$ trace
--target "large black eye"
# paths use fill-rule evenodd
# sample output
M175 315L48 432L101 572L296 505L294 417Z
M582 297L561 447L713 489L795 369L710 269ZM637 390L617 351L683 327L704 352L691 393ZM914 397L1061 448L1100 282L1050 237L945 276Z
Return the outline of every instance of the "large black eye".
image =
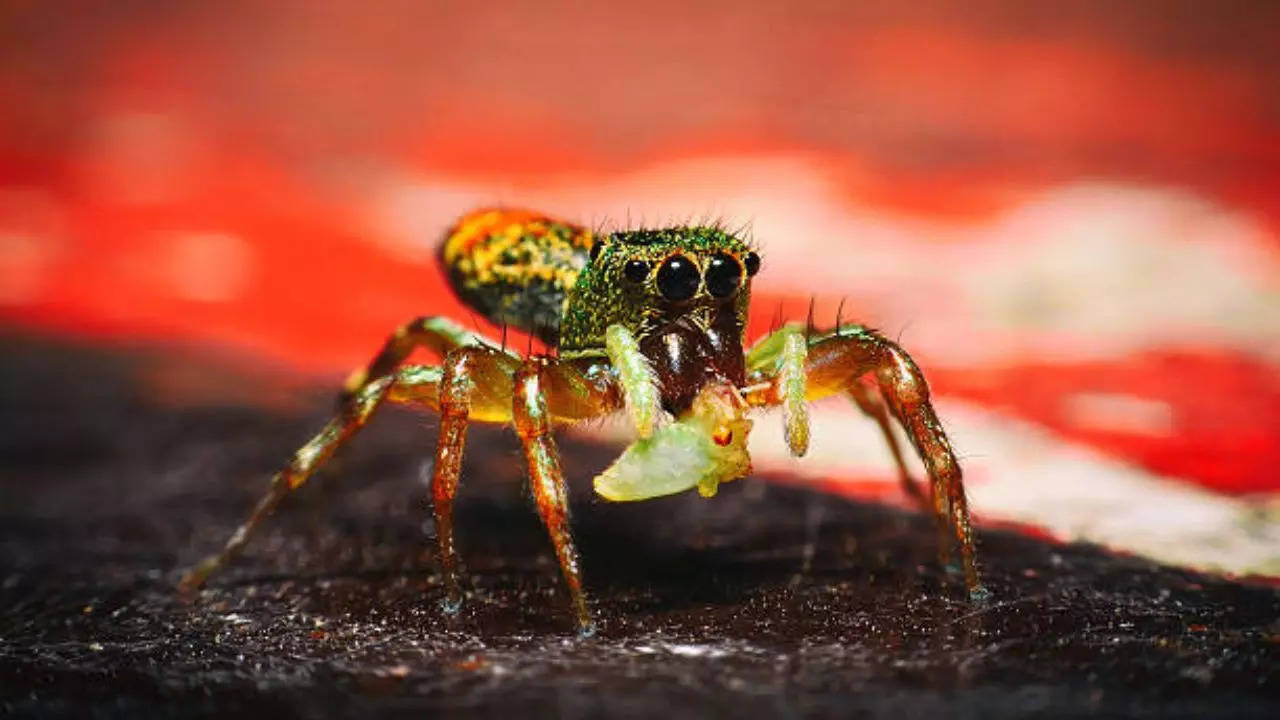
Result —
M754 276L759 271L760 263L760 256L755 252L749 252L744 259L745 268L748 276Z
M704 276L708 292L714 297L721 298L731 295L738 288L742 274L742 268L734 257L722 253L717 253L710 258L707 264Z
M595 262L602 250L604 246L603 238L597 237L594 240L589 252L589 258L591 262Z
M689 299L696 293L700 280L698 270L695 264L687 258L681 255L674 255L665 260L657 273L657 287L664 298L674 301L680 301Z
M647 278L649 271L649 263L642 260L633 260L628 261L624 266L624 275L629 282L636 283L641 283Z

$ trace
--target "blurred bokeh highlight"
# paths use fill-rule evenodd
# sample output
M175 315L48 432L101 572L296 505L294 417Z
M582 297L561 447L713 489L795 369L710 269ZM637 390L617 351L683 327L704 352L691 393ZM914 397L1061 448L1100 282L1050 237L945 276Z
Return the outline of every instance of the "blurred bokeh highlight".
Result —
M1032 524L1064 538L1087 538L1164 559L1244 573L1280 575L1280 111L1280 5L1272 2L914 2L689 3L658 0L642 4L237 2L3 3L0 23L0 320L13 331L72 336L88 343L155 343L187 361L266 369L281 381L323 386L369 358L391 328L420 313L471 317L449 293L433 257L441 233L460 213L480 205L522 205L602 228L711 219L748 226L764 257L750 336L765 332L775 318L802 319L812 297L820 324L837 311L899 337L926 369L970 474L970 491L981 520ZM834 404L818 413L813 459L790 461L770 420L758 425L758 468L893 502L897 495L885 450L853 410ZM226 397L226 382L200 369L158 385L173 404Z

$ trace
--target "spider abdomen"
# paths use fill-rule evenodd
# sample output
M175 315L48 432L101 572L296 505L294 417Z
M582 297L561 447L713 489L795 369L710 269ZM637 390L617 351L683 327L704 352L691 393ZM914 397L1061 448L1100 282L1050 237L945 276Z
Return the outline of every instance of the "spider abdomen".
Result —
M553 345L558 341L565 297L588 260L593 233L584 228L528 211L497 208L475 211L464 216L449 230L440 246L440 258L450 285L461 300L491 321L533 334L544 342Z

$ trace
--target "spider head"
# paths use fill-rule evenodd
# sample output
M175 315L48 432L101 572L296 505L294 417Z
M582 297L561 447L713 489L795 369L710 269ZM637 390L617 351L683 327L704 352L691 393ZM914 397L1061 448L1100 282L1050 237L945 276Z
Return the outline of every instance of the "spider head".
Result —
M603 348L606 327L621 323L638 338L642 350L659 374L668 411L684 412L707 380L718 377L740 386L744 382L742 332L746 320L751 279L760 268L760 257L744 240L717 227L675 227L663 229L627 231L597 236L587 263L568 296L561 327L561 351L589 353Z

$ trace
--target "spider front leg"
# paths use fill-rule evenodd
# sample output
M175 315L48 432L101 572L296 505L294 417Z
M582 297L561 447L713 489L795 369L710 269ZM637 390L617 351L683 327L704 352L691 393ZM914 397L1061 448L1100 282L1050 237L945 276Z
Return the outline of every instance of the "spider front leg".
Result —
M790 408L799 404L795 369L803 363L804 399L810 401L839 392L850 393L856 402L862 376L872 373L889 410L906 431L930 478L934 513L941 529L939 555L944 565L949 564L951 534L959 545L965 581L972 598L985 596L977 571L973 536L960 468L931 403L926 380L910 356L894 343L872 331L855 325L808 338L801 327L789 326L763 339L748 354L749 386L743 394L752 405L779 405ZM794 453L797 446L791 442L796 415L787 410L787 436ZM802 351L797 338L804 338Z

